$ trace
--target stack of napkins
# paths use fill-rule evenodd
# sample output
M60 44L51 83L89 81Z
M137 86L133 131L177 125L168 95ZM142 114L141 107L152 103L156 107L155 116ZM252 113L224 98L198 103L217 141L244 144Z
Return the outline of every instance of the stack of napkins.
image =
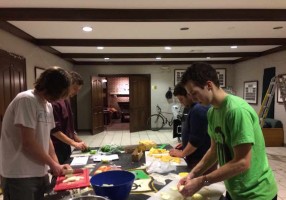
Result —
M115 160L119 159L119 158L118 154L113 154L109 155L96 155L92 156L92 158L94 162L109 161Z
M88 160L88 156L84 156L80 157L74 157L70 165L72 166L85 165L86 165Z

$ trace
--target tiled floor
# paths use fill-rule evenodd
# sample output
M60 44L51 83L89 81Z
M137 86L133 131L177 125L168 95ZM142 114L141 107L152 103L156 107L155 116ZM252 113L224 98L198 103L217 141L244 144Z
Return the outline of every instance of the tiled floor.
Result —
M129 132L128 127L128 123L123 123L121 124L113 124L103 132L95 135L91 135L91 134L87 132L83 132L79 133L80 138L81 138L90 146L95 146L97 147L108 144L129 145L138 144L139 141L145 139L149 139L154 141L159 144L160 143L168 143L172 145L177 144L177 139L172 139L172 130L148 131L143 131L132 133ZM270 164L276 176L276 181L277 179L279 189L278 194L278 200L286 200L286 149L285 147L268 147L267 152ZM2 200L2 196L0 196L0 200Z

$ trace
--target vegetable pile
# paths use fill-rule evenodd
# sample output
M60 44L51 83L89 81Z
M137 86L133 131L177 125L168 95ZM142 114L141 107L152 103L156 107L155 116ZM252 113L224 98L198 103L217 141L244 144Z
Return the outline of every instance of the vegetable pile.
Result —
M115 144L113 145L106 145L102 146L99 150L102 152L109 153L119 153L125 149L121 146L115 145Z

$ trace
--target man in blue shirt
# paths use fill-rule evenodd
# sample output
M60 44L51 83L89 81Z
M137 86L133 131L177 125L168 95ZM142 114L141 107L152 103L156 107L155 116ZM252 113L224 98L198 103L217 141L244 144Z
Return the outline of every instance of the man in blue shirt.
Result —
M182 126L182 144L178 144L175 149L170 150L170 155L177 157L185 158L189 168L193 168L201 159L206 153L210 146L210 138L207 132L208 123L207 120L207 112L210 106L203 106L198 103L194 102L183 86L180 83L175 86L174 92L174 96L176 96L182 105L189 109L188 114ZM215 170L216 165L210 170Z

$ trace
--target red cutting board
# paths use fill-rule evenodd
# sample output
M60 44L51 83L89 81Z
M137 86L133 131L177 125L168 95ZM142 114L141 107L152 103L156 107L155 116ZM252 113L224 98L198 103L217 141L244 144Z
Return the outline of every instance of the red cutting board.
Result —
M80 176L84 178L77 181L71 182L62 183L66 179L65 176L61 176L57 177L57 181L55 187L54 186L54 191L57 191L66 190L79 188L86 187L90 186L89 174L89 170L87 169L83 169L83 172L75 174L72 175L75 176Z

